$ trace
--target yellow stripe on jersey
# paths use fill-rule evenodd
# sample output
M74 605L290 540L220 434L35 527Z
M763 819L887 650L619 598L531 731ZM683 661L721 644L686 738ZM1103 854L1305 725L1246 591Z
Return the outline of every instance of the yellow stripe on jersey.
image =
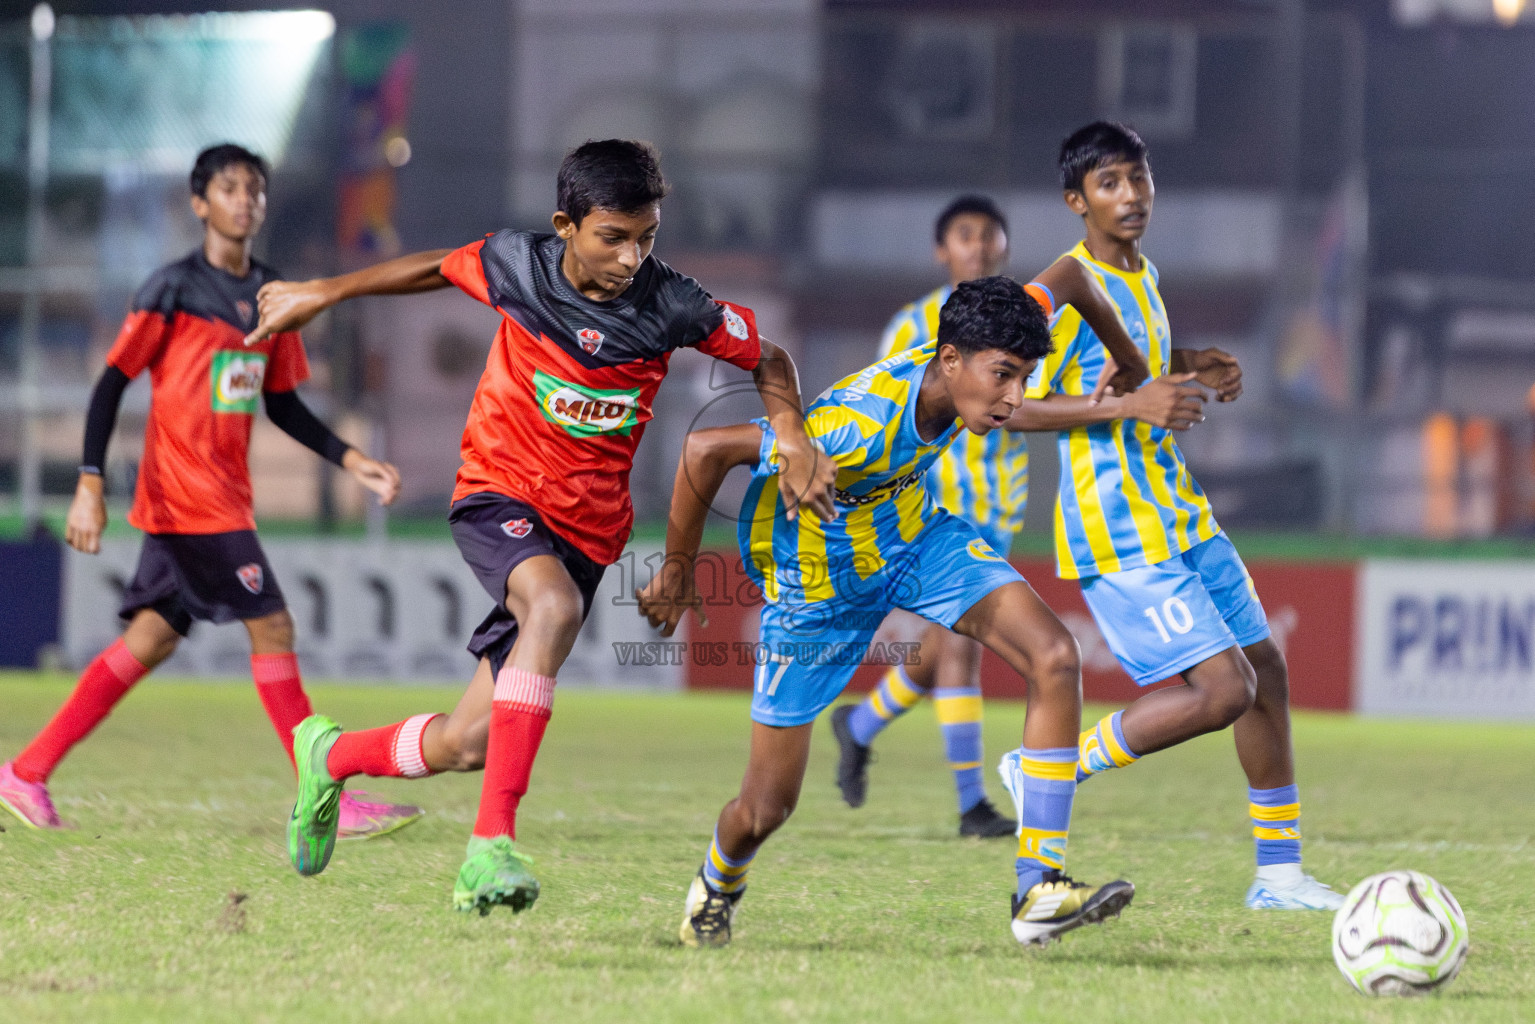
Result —
M876 529L874 521L874 505L860 507L847 514L849 539L853 550L853 563L860 577L866 579L885 567L886 561L880 552L876 539Z
M805 599L809 601L827 600L835 595L828 556L827 537L817 516L802 513L790 526L797 530L798 575L802 583Z
M1134 475L1126 473L1122 480L1123 495L1130 508L1130 521L1140 541L1140 545L1146 553L1148 563L1156 564L1169 558L1173 553L1167 544L1165 531L1151 529L1157 521L1157 503L1147 499ZM1125 431L1113 434L1113 444L1121 465L1129 464L1132 452L1137 450L1135 446L1126 444ZM1146 425L1132 421L1126 425L1128 432L1134 434Z
M940 458L929 474L929 488L940 506L980 526L986 536L1007 537L1021 529L1027 501L1028 453L1024 435L998 430L981 437L965 431ZM899 310L882 335L880 355L884 357L932 342L937 337L939 314L952 289L946 285Z
M771 603L778 600L778 580L771 567L776 566L777 559L774 551L777 511L780 506L778 481L776 476L765 479L756 497L755 503L745 506L750 514L742 525L747 528L749 539L749 571L755 576L764 593L764 600Z
M885 430L887 425L876 420L855 409L837 406L824 406L814 410L815 425L824 433L846 426L854 427L863 436L868 437ZM807 434L811 430L810 417L807 417Z
M897 515L897 527L901 540L908 543L916 537L931 516L932 499L921 486L913 486L897 495L894 503Z
M988 480L988 464L991 457L986 445L966 444L962 448L957 443L953 448L957 461L965 467L966 474L973 481ZM979 521L986 522L991 520L1000 495L992 494L992 487L975 487L972 506L969 514ZM966 441L975 436L967 433Z
M1205 495L1189 473L1171 432L1137 421L1119 420L1060 432L1061 480L1057 498L1055 547L1060 575L1065 578L1092 576L1162 562L1216 535L1220 531ZM1145 355L1154 377L1168 373L1172 350L1172 339L1153 264L1143 258L1140 270L1126 273L1094 259L1081 243L1069 253L1095 275L1113 301L1130 336ZM1038 399L1051 393L1082 395L1090 393L1101 375L1107 355L1100 340L1074 309L1066 306L1051 326L1055 350L1041 362L1029 384L1028 397Z
M756 421L765 432L762 453L743 501L739 540L748 557L748 569L770 603L790 599L811 603L835 598L839 581L851 581L850 571L866 579L884 568L893 556L890 547L912 542L939 511L923 482L928 469L962 429L957 420L931 441L919 437L914 408L922 378L936 351L930 344L892 356L834 385L807 409L806 431L839 466L836 482L839 516L826 522L808 513L789 523L784 517L777 479L776 440L765 420Z

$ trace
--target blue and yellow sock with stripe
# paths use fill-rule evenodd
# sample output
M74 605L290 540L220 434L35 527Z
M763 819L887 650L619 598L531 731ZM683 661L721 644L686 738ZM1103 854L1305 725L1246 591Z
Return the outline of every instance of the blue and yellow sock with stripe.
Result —
M1077 747L1039 749L1021 748L1020 755L1023 793L1018 855L1015 866L1018 878L1018 895L1023 898L1031 888L1042 880L1045 871L1064 871L1068 832L1076 786Z
M982 767L983 755L982 725L983 707L981 691L978 686L954 688L935 688L931 694L944 741L946 756L955 781L959 811L962 815L978 804L985 796Z
M854 740L862 746L869 746L877 735L892 721L916 705L928 692L915 686L901 665L892 665L885 674L880 684L849 716L848 724Z
M1256 789L1249 787L1249 809L1256 849L1256 862L1259 867L1275 864L1299 863L1301 859L1300 809L1297 785L1291 785L1269 789Z
M1079 738L1076 779L1082 781L1100 772L1134 763L1141 756L1132 752L1125 741L1120 721L1125 711L1121 710L1104 717L1094 727L1082 732Z
M746 876L755 853L740 859L733 859L725 855L719 846L717 827L703 865L703 872L706 884L717 892L728 894L742 892L746 887Z

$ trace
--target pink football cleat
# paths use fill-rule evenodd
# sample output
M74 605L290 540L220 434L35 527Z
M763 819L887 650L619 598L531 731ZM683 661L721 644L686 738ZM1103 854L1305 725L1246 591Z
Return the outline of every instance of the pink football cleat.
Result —
M50 797L46 784L25 782L14 773L12 761L0 765L0 805L13 814L26 825L33 828L58 830L70 828L59 817Z
M413 805L395 804L365 799L369 795L360 791L343 791L339 801L339 816L338 839L367 839L381 836L405 827L423 815L422 809Z

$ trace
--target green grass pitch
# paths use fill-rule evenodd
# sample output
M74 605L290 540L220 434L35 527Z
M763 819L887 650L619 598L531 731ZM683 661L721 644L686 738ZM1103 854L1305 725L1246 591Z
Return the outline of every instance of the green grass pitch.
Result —
M1535 728L1296 716L1308 869L1341 888L1374 871L1411 866L1441 879L1460 899L1471 923L1472 958L1448 991L1419 1001L1372 1001L1352 993L1329 959L1330 915L1249 912L1240 903L1252 869L1243 784L1227 734L1204 738L1087 784L1077 797L1069 865L1079 878L1131 878L1138 897L1121 920L1077 932L1045 951L1023 951L1007 931L1012 842L956 839L951 788L931 713L923 706L882 736L867 806L851 812L835 796L829 730L821 724L798 814L758 857L730 949L698 952L677 944L682 895L703 854L715 813L738 785L748 728L744 695L642 696L563 691L521 817L523 844L537 857L544 895L529 914L463 917L450 910L450 890L476 806L478 775L370 783L375 792L423 803L429 816L392 838L341 845L327 873L303 880L287 866L283 834L292 780L250 686L149 680L59 769L53 785L62 813L81 827L71 834L37 834L0 815L0 1016L4 1021L555 1021L1242 1021L1509 1021L1535 1019L1535 937L1526 908L1535 878L1530 795ZM352 727L382 724L419 710L449 708L457 694L443 689L314 686L315 704ZM59 676L0 675L0 756L11 756L60 703L72 681ZM988 760L1018 741L1023 706L994 702L986 711Z

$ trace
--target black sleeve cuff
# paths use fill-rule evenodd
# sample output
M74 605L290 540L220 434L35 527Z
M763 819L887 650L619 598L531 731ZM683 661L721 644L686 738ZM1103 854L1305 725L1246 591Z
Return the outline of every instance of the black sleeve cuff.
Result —
M266 392L265 401L267 413L272 422L296 440L333 464L342 467L344 456L350 447L313 414L294 391Z

